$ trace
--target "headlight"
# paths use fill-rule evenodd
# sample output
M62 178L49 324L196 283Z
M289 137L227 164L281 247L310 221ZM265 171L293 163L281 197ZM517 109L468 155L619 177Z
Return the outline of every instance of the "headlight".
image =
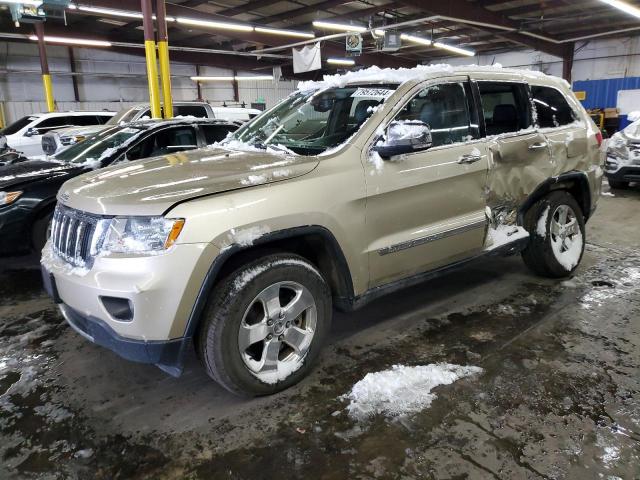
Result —
M14 191L10 192L0 191L0 206L3 206L8 205L12 203L20 197L23 192L21 191Z
M163 217L117 217L108 221L104 238L100 250L115 253L157 253L167 250L175 243L184 225L184 219L167 219Z

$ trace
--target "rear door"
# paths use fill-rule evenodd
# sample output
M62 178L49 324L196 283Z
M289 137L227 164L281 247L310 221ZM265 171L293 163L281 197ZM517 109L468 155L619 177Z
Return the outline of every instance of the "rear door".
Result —
M555 88L550 86L530 84L531 94L536 111L537 123L549 143L555 171L549 172L550 175L561 173L573 170L587 170L589 165L587 131L584 124L578 122L580 116L570 105L562 92Z
M481 102L483 119L486 131L489 156L489 168L487 200L495 215L513 215L520 202L548 177L547 171L551 162L550 147L545 136L535 128L527 84L519 81L479 80L476 84Z
M375 139L363 151L363 161L366 171L367 204L366 209L366 229L370 270L370 288L444 265L474 254L482 248L486 223L483 190L486 178L488 161L485 143L479 130L478 113L467 76L454 76L426 82L412 89L401 101L397 113L386 118L379 131L383 130L392 121L420 120L430 126L433 140L431 148L387 160L377 159L370 149Z

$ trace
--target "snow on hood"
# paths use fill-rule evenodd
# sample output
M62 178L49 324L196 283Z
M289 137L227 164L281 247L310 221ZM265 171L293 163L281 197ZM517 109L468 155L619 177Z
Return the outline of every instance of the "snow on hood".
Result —
M542 72L522 69L503 69L499 63L489 66L470 65L466 66L454 66L447 64L434 64L432 65L421 65L411 68L382 68L375 66L356 71L350 71L345 74L325 75L322 81L303 81L298 83L298 90L322 89L336 87L343 87L348 84L355 83L402 83L412 80L423 80L438 74L453 74L457 72L467 72L471 71L482 72L494 72L498 71L511 72L538 77L549 77Z
M0 167L0 189L2 189L46 178L62 175L66 175L70 170L74 170L81 165L71 165L60 162L32 159Z
M119 164L91 172L72 179L63 185L59 193L69 197L63 203L73 208L97 214L118 215L160 215L176 203L183 200L243 188L248 188L293 178L309 173L318 165L318 158L295 155L277 154L263 150L251 151L239 151L217 148L207 148Z

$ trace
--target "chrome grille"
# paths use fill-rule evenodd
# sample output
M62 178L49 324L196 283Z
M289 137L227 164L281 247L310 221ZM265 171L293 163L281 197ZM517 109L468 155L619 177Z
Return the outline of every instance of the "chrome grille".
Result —
M51 242L54 253L72 265L80 267L88 266L88 264L91 259L91 241L100 217L86 214L82 212L58 205L54 213L51 230Z

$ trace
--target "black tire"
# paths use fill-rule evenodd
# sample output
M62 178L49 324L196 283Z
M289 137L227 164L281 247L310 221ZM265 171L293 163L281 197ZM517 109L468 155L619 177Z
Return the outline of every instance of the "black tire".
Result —
M611 189L625 189L629 187L630 182L617 180L609 179L607 180Z
M524 218L524 226L530 234L530 242L526 249L521 253L525 263L533 272L539 275L552 278L559 278L568 276L576 269L579 264L583 254L586 241L584 217L581 209L573 196L565 191L556 191L549 194L534 204L527 212ZM559 261L552 245L553 238L558 238L551 233L550 228L553 216L560 206L568 206L574 213L582 240L579 255L576 263L564 261L564 265ZM544 216L544 236L538 232L538 226Z
M199 351L199 356L209 374L214 380L232 393L243 396L258 396L272 394L285 389L298 382L309 373L318 356L330 329L332 312L331 293L322 276L314 266L302 257L292 254L279 253L268 255L242 266L223 279L214 289L205 309L198 334L196 347ZM280 282L293 282L304 287L311 295L315 304L315 330L306 354L299 363L301 366L284 378L268 383L260 379L247 366L239 347L239 333L245 314L255 303L256 298L269 287ZM287 347L284 341L282 346Z
M51 211L39 217L34 223L32 229L32 245L34 252L40 254L46 243L48 239L49 230L53 216L53 211Z

